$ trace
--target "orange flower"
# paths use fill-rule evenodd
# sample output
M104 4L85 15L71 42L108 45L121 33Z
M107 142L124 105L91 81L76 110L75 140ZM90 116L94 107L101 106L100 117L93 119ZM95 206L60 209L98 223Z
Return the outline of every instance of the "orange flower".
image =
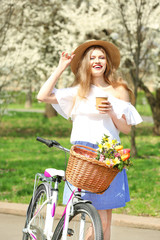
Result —
M121 145L117 145L116 147L115 145L115 150L119 151L123 149L123 146Z
M123 154L121 157L122 161L126 161L130 156L130 153L125 153L127 154Z

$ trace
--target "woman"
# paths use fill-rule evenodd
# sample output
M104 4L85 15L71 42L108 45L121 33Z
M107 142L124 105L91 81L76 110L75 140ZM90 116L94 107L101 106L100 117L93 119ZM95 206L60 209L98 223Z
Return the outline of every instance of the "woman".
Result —
M38 100L51 104L63 117L67 118L71 117L73 124L71 136L71 143L74 144L79 143L79 144L97 148L96 143L101 141L104 134L108 135L110 138L119 140L119 131L126 134L130 133L131 125L139 124L142 120L135 108L134 108L130 102L133 98L133 95L127 84L123 79L116 77L116 70L120 63L120 53L116 46L111 43L105 41L93 40L82 44L70 55L64 52L62 54L58 66L54 72L42 87L38 95ZM122 172L118 174L111 184L109 189L103 194L99 195L86 192L82 198L90 200L99 212L101 218L105 240L110 240L110 232L112 209L125 206L126 202L130 201L127 177L124 169ZM72 87L64 89L55 89L55 86L63 71L71 64L71 69L75 76L75 80ZM101 102L97 110L95 105L96 103L96 98L101 96L108 96L107 100ZM64 192L64 203L66 203L69 197L70 193L66 184ZM92 234L90 230L90 235Z

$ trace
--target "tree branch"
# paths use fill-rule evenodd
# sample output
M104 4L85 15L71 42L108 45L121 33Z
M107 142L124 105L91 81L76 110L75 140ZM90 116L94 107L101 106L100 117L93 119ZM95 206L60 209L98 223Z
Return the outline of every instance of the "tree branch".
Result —
M121 14L123 23L126 30L129 43L129 46L131 54L133 57L134 58L135 58L134 54L132 50L132 45L131 34L129 29L127 25L127 23L125 19L125 16L123 11L124 5L120 3L120 0L118 0L119 5L120 13Z
M5 41L6 35L9 28L11 17L13 13L13 4L10 4L9 7L9 12L6 18L6 20L4 24L0 30L2 38L1 44L0 45L0 49L1 49ZM2 35L3 30L4 30L4 34ZM6 32L5 30L6 27Z

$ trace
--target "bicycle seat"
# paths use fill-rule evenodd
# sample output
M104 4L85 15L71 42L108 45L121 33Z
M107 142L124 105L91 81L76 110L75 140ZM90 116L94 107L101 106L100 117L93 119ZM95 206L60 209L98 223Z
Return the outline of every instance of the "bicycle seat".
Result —
M57 176L64 177L65 175L65 171L61 170L58 170L53 168L50 168L46 169L44 173L45 177L53 177Z

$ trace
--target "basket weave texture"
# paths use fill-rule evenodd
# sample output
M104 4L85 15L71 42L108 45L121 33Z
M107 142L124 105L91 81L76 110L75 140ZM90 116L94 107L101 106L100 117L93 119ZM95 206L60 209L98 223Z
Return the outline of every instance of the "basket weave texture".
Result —
M95 193L102 194L109 186L117 174L118 174L119 170L114 168L110 168L104 163L96 160L97 153L95 149L86 146L78 145L73 145L70 151L70 155L66 171L66 180L76 187L85 190Z

